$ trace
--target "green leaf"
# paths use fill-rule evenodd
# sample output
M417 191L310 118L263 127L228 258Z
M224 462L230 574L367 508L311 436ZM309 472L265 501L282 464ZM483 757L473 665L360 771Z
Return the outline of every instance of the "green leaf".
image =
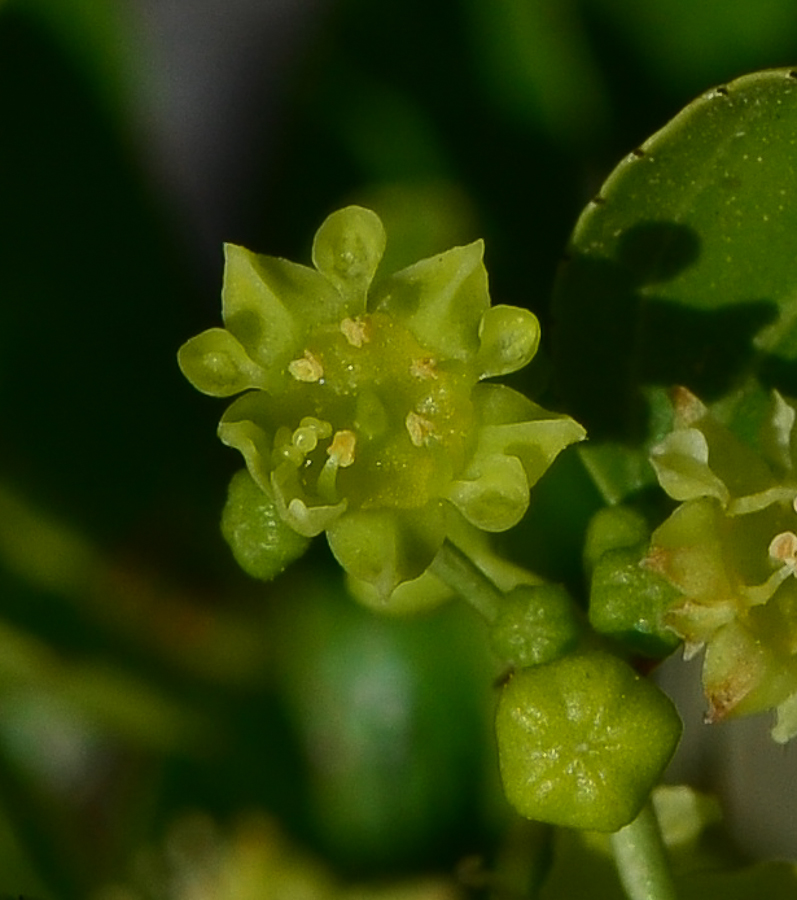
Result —
M88 76L92 87L107 108L117 114L127 113L133 98L134 82L140 62L136 57L136 40L139 23L126 5L109 0L37 0L8 0L0 3L0 10L21 13L49 33L71 59L72 63Z
M555 291L554 309L557 320L555 353L560 383L571 411L596 438L641 442L651 430L644 386L684 384L709 403L754 378L783 388L785 393L797 393L797 322L792 305L797 289L797 261L792 240L797 227L797 160L793 152L797 133L797 72L785 69L756 73L705 93L620 163L578 221Z
M488 4L477 0L468 0L464 5L471 39L477 52L473 54L475 64L479 66L480 84L497 108L523 126L544 132L558 142L566 143L590 139L604 124L608 109L602 74L595 64L581 21L582 5L551 0L492 0Z
M438 865L441 836L459 833L463 822L480 829L483 818L483 781L478 774L495 765L490 727L494 665L485 646L481 620L464 615L457 604L413 619L397 619L362 608L344 593L339 575L305 570L306 579L293 583L292 604L281 604L273 638L276 650L275 679L281 702L293 726L291 733L302 742L303 791L289 794L294 812L303 812L315 844L351 870L371 872L382 882L385 871L408 871L413 867ZM359 892L335 890L335 900L361 900ZM292 900L299 894L272 895L270 884L252 897L280 896ZM253 744L254 758L259 759L259 744ZM429 893L440 900L450 895ZM488 790L496 789L490 778Z

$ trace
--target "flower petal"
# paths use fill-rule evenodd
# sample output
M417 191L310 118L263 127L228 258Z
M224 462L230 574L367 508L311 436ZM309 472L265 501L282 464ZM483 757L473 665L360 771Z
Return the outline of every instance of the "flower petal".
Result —
M426 570L442 544L446 533L444 508L441 503L434 502L418 510L375 509L348 511L329 525L327 535L330 547L341 566L351 575L374 586L382 600L386 602L394 589L401 583L418 577Z
M733 599L736 593L729 577L724 549L724 518L720 505L713 498L702 498L683 503L652 535L650 552L643 564L665 578L687 597L704 604L723 603Z
M270 482L272 439L271 429L263 426L269 420L265 414L266 395L260 392L252 391L240 397L230 405L223 415L218 427L218 436L224 444L240 451L243 456L251 476L264 492L270 493Z
M786 401L778 391L773 390L772 395L770 415L762 430L761 439L761 453L776 469L785 474L792 471L794 463L794 445L797 439L794 426L797 413L792 405Z
M484 313L478 331L480 346L477 357L480 378L504 375L519 370L529 363L536 353L540 339L540 326L537 317L529 311L521 308L505 305L499 305L488 308Z
M771 731L772 738L778 743L784 744L788 742L797 735L797 692L793 694L777 706L777 717L776 722Z
M250 388L264 386L267 374L247 354L244 348L229 331L219 328L211 328L189 340L178 350L178 363L182 372L195 388L206 394L219 397L230 396Z
M243 248L228 244L225 248L226 260L222 292L223 316L227 328L240 342L249 354L267 373L269 390L276 391L289 381L287 371L288 362L302 354L307 334L315 325L337 321L347 315L344 300L326 278L314 269L277 258L255 254Z
M437 256L419 262L395 274L381 283L370 306L402 319L421 344L429 350L444 357L465 360L475 357L479 349L479 325L489 305L487 273L483 263L483 241L477 241L468 246L454 248Z
M527 476L518 457L494 454L480 459L481 469L476 477L452 481L446 495L468 522L485 531L498 532L511 528L521 520L529 505L529 488ZM475 469L471 465L468 475Z
M704 497L714 497L725 507L731 497L727 487L709 467L709 446L704 434L695 427L671 432L666 438L651 451L650 459L661 486L674 500L684 501Z
M663 489L676 500L687 500L702 496L714 496L727 506L729 500L764 493L777 486L778 480L761 454L753 450L713 416L703 404L686 389L680 388L675 391L675 428L651 453L651 460Z
M386 241L385 230L379 217L373 211L357 206L350 206L332 213L322 224L315 235L312 253L313 262L316 267L337 289L345 300L347 314L352 317L365 313L367 293L385 249Z
M460 478L452 482L446 495L468 521L480 528L494 532L506 530L519 522L528 507L530 487L539 479L562 449L585 436L584 429L568 417L551 414L511 389L501 385L477 385L472 396L480 423L476 448L466 469Z
M487 459L498 455L515 456L520 460L527 477L529 489L535 484L565 447L586 438L585 429L569 416L549 412L512 389L502 385L480 384L475 387L472 397L476 411L482 423L478 445L469 469L479 471L487 471Z

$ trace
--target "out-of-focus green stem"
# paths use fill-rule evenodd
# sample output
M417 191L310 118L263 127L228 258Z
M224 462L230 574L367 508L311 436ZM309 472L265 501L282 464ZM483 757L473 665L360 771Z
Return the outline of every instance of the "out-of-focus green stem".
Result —
M466 554L450 541L446 540L432 563L431 570L436 576L470 604L490 623L496 619L504 594L483 571Z
M632 822L612 835L612 845L621 882L629 900L677 900L677 895L659 825L652 803L648 801L639 814Z

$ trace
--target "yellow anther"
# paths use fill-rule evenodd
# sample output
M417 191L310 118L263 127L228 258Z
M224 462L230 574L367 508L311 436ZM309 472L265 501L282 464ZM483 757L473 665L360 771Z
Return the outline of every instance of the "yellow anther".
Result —
M341 468L345 468L352 465L355 459L356 437L355 433L349 430L343 430L336 432L331 443L327 449L327 453L331 461Z
M430 420L411 410L405 420L405 425L409 434L410 439L414 446L420 447L427 443L430 437L434 435L434 425Z
M304 356L298 359L291 361L288 365L288 369L293 378L300 382L314 383L320 381L323 377L324 373L323 368L320 362L309 350L305 350Z
M769 554L772 559L782 562L792 571L797 573L797 535L790 531L786 531L775 536L769 547Z
M343 334L350 345L359 348L365 343L370 342L370 331L369 322L365 319L358 318L354 319L346 317L340 322L340 330Z
M433 357L424 357L412 361L410 368L410 372L413 377L424 380L436 380L438 377L436 361Z

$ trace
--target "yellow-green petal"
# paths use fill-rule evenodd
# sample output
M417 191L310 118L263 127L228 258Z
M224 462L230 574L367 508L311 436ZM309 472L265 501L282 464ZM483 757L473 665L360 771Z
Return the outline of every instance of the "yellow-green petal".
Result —
M523 466L530 488L539 480L562 450L586 437L584 428L568 416L552 413L533 403L517 392L503 385L479 384L474 388L473 399L476 412L483 424L478 436L478 445L469 468L486 472L492 458L503 455L517 457Z
M467 521L479 528L491 532L500 532L512 527L520 521L529 506L529 486L525 471L518 457L497 454L486 458L479 458L480 470L476 477L465 478L452 481L446 495Z
M356 578L372 584L382 599L386 600L400 583L417 578L426 570L442 544L446 534L445 513L442 503L433 502L418 510L368 509L346 512L327 527L327 536L331 550L345 571Z
M724 507L730 498L728 489L721 479L709 467L709 445L703 433L695 427L671 432L651 453L651 461L661 486L673 499L681 501L690 500L699 497L715 497Z
M240 342L249 354L268 374L267 390L276 391L289 382L287 366L292 360L302 355L307 335L316 325L336 322L347 314L344 299L328 280L314 269L282 259L256 254L235 245L226 245L225 250L226 260L222 292L223 316L226 327Z
M484 313L478 331L480 346L477 356L477 363L480 378L504 375L519 370L529 363L537 351L540 339L540 328L538 318L529 311L521 308L505 305L499 305L488 308Z
M313 264L336 288L345 301L347 314L352 317L365 313L367 293L385 249L386 237L382 222L373 211L357 206L349 206L331 214L322 224L315 235L312 252Z
M178 353L178 361L181 371L194 387L206 394L219 397L228 397L251 388L262 386L266 379L265 372L247 354L243 347L230 332L220 328L213 328L205 331L184 343Z
M479 351L479 324L489 304L487 273L483 263L484 244L481 240L465 246L454 248L437 256L419 262L399 272L382 282L372 302L373 307L404 321L420 343L436 354L453 359L472 360Z

